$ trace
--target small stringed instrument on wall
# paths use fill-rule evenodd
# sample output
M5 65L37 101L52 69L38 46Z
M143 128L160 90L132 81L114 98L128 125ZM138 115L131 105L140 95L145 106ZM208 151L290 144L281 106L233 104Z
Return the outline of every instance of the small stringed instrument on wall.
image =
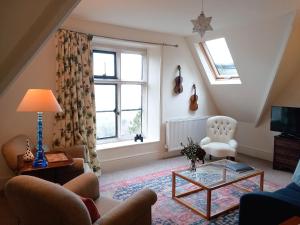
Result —
M177 67L179 74L175 79L175 82L174 93L179 94L183 91L183 88L182 83L183 79L181 75L181 67L179 64Z
M190 98L190 107L189 107L191 111L196 111L198 109L198 105L197 100L198 102L198 97L196 93L196 88L195 84L193 84L192 88L194 92L194 93Z

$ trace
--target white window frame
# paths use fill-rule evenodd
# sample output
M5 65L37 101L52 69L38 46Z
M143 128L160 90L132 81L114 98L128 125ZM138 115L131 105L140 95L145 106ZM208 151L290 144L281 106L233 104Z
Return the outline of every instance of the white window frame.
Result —
M146 49L130 48L132 47L104 46L95 44L93 47L93 51L99 51L116 52L116 78L111 79L105 78L94 78L95 85L100 84L111 84L116 85L116 91L117 93L116 98L117 98L116 102L118 115L117 116L117 134L116 132L117 137L100 139L97 139L97 143L102 143L115 142L129 140L133 140L134 136L132 137L124 137L120 136L121 130L121 85L124 84L141 85L142 90L141 91L141 100L142 122L142 133L144 138L148 137L147 136L147 129L148 121L147 116L148 84L148 79L147 51ZM142 54L142 77L141 81L125 81L121 80L121 53L125 53Z
M209 67L211 73L214 77L215 80L240 80L240 78L239 74L238 74L234 76L227 76L220 74L217 68L216 67L213 59L206 44L206 42L200 42L199 44L201 53L202 53L206 62ZM228 45L227 46L229 49ZM226 42L226 39L225 40ZM230 49L229 50L230 52ZM231 55L231 52L230 53ZM235 66L235 63L234 64Z

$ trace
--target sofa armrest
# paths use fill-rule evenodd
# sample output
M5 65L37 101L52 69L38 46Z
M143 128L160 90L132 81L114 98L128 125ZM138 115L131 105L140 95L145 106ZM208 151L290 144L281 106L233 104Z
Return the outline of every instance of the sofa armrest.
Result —
M276 225L291 217L296 215L300 215L300 206L293 203L283 196L275 193L265 192L261 192L257 193L252 193L246 194L242 196L240 201L239 224L242 225L251 225L256 224L259 217L260 224Z
M75 178L63 185L65 188L83 197L90 198L94 200L96 200L99 196L99 183L98 179L96 175L92 173L85 173Z
M202 147L202 146L210 143L211 142L211 138L207 137L203 138L200 142L200 146Z
M238 144L236 140L234 139L232 139L228 141L228 143L230 146L231 147L235 149L237 148Z
M74 145L76 146L68 147L60 147L52 149L51 151L62 151L69 155L70 157L75 158L83 158L86 163L88 159L87 155L87 150L85 145Z
M155 192L149 189L143 189L135 194L103 216L94 224L101 225L113 225L117 224L128 225L136 224L136 221L138 221L142 215L151 215L151 207L157 200L157 196ZM151 216L149 219L149 224L151 224ZM146 221L145 222L146 225Z

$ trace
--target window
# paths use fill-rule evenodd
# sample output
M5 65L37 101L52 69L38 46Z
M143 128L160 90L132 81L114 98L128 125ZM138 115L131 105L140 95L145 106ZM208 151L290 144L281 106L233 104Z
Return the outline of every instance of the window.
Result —
M112 138L117 138L122 140L131 139L137 134L143 133L145 136L145 121L146 111L145 107L147 83L145 69L145 51L132 51L115 49L117 50L93 50L93 69L95 81L96 122L96 136L98 140Z
M215 77L215 79L230 79L239 78L239 76L233 60L225 39L226 38L220 38L218 39L210 40L200 44L206 60L211 70Z

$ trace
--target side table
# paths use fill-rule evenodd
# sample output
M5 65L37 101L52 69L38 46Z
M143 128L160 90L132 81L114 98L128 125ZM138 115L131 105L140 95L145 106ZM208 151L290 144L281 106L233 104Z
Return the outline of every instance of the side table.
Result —
M32 161L30 162L25 162L23 159L23 155L18 155L18 165L17 174L20 175L29 175L34 176L53 182L57 183L57 174L60 172L61 168L68 167L66 166L71 166L74 162L72 158L63 152L58 151L56 152L46 152L45 155L48 161L48 166L43 168L40 167L36 168L32 166Z

